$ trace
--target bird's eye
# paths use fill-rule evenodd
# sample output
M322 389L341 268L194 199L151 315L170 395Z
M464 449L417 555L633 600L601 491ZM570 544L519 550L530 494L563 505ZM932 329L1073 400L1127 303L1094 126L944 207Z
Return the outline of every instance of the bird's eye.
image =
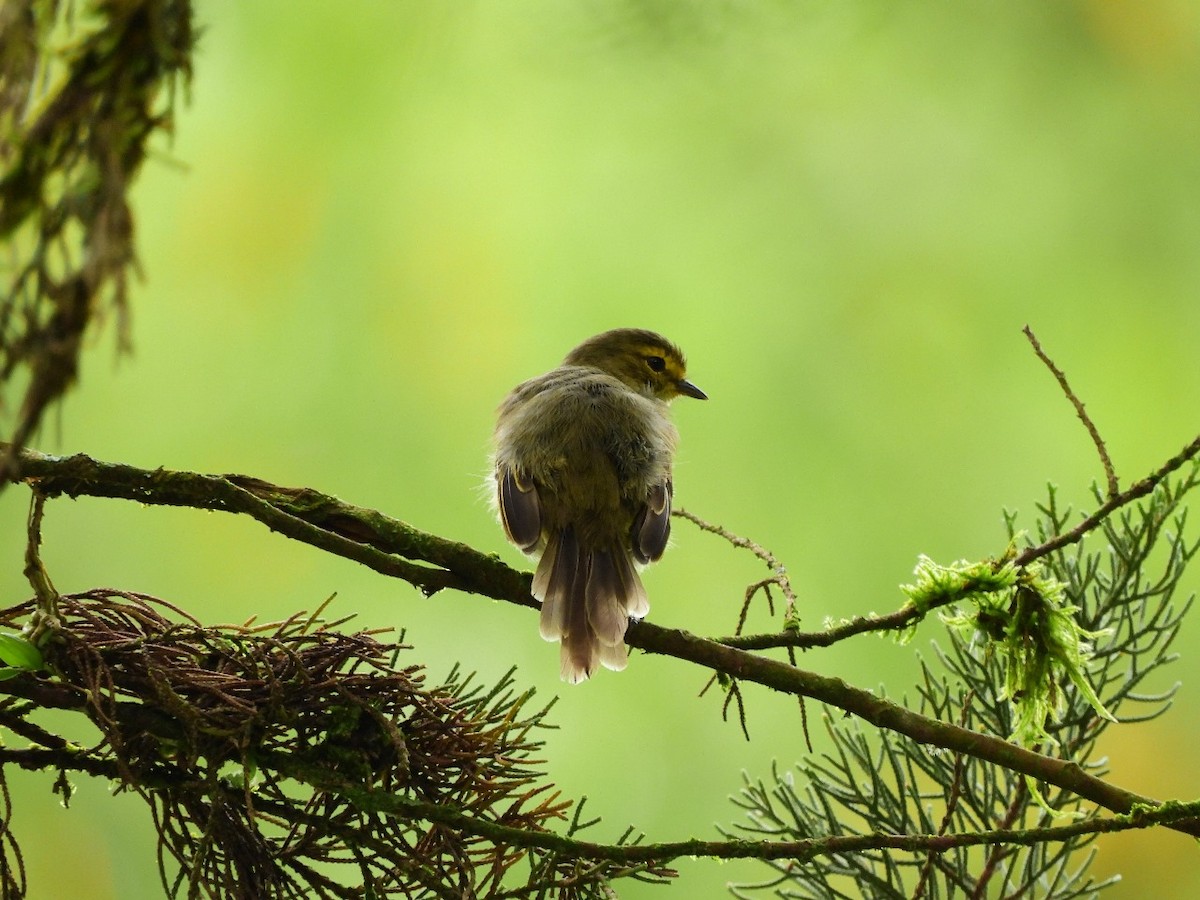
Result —
M647 364L651 370L657 373L664 372L666 365L664 358L660 356L649 356L646 360Z

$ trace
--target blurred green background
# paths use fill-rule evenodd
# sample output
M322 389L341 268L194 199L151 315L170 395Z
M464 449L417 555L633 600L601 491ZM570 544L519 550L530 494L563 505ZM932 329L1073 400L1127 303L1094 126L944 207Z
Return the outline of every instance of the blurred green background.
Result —
M512 384L551 367L581 338L616 325L656 328L682 345L710 402L674 405L683 440L676 480L680 504L765 544L789 564L808 628L834 617L895 609L919 552L944 562L1003 550L1002 508L1031 512L1049 479L1078 502L1100 471L1086 433L1019 331L1029 322L1087 402L1126 483L1158 465L1197 433L1200 303L1200 8L1191 2L836 3L518 2L299 4L261 0L251 4L200 2L196 78L174 142L147 164L136 193L144 281L135 292L134 357L115 359L111 328L88 349L80 387L45 426L36 446L141 465L251 474L284 484L313 486L524 564L505 542L480 493L494 408ZM705 673L671 660L636 655L628 670L568 690L530 612L460 594L431 597L228 516L87 499L49 505L44 557L60 591L109 586L158 594L213 622L279 618L338 593L335 609L370 627L401 626L435 678L459 661L493 680L511 666L546 699L559 694L545 756L552 780L605 819L592 838L610 841L632 822L654 840L717 836L713 825L739 819L729 799L742 778L792 764L806 753L793 702L749 689L749 744L712 695L697 699ZM41 774L14 780L15 821L36 897L158 898L151 829L140 802L87 782L64 812ZM655 623L713 635L732 631L745 585L763 574L755 560L677 522L674 550L646 575ZM1111 728L1102 747L1118 784L1158 797L1194 797L1200 623L1187 622L1170 678L1184 681L1175 713L1153 724ZM1194 842L1163 831L1103 840L1094 873L1126 876L1109 897L1194 896L1200 887ZM801 665L902 696L938 628L929 623L909 648L870 638L804 656ZM758 879L760 867L682 860L676 886L620 885L621 897L723 898L726 882ZM20 574L26 493L10 488L0 500L6 594L15 602L30 593ZM808 707L819 741L821 709Z

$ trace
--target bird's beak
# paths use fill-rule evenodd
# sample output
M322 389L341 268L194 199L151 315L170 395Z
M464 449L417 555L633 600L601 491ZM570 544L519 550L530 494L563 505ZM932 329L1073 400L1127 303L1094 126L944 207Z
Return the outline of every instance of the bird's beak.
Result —
M697 386L687 380L680 380L676 386L679 394L702 400L708 399L707 395Z

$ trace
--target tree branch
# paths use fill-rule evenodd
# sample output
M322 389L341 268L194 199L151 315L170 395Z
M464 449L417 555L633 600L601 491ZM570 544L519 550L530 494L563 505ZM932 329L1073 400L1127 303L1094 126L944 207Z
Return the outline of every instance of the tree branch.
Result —
M403 819L416 819L439 824L507 846L542 849L580 859L601 860L622 865L663 864L688 856L721 859L787 859L802 862L829 855L886 849L923 853L975 846L1030 845L1092 834L1109 833L1163 825L1174 826L1200 816L1200 801L1167 804L1153 808L1140 807L1125 815L1074 822L1064 825L1015 830L1006 828L956 834L869 834L784 841L727 840L723 841L688 840L632 845L589 842L544 831L517 828L469 815L449 805L418 800L394 792L377 790L343 779L325 767L308 764L289 754L274 753L262 756L262 764L315 789L339 795L359 809ZM121 775L113 761L96 758L84 751L0 748L0 763L12 763L30 769L54 768L114 779ZM287 809L287 818L305 822L304 813ZM166 782L178 787L179 778L163 773ZM262 809L286 814L264 800Z
M1048 841L1059 841L1082 835L1143 828L1154 825L1177 826L1200 817L1200 801L1166 804L1153 808L1139 807L1126 815L1076 822L1066 825L1017 830L1003 829L972 833L899 835L871 834L807 839L796 841L717 841L691 840L633 845L610 845L583 841L551 833L517 829L472 817L444 805L412 800L397 794L374 791L336 778L327 772L303 773L298 769L292 772L303 780L347 798L359 807L402 817L414 817L443 824L505 845L556 850L575 858L602 860L628 865L651 862L665 864L682 857L695 856L722 859L789 859L802 862L821 856L875 849L893 849L917 852L940 852L956 847L1011 844L1031 845ZM289 760L272 760L283 771L288 771Z
M513 570L495 557L421 531L378 512L357 507L312 490L282 488L257 479L234 475L218 476L160 469L152 471L94 460L84 455L56 457L25 449L18 454L20 476L48 497L89 495L129 499L143 503L182 506L246 513L278 532L364 564L380 572L409 581L428 594L447 586L528 607L537 607L529 593L530 575ZM810 697L919 742L961 752L1069 791L1124 815L1141 806L1156 807L1160 803L1087 774L1076 763L1039 754L994 737L926 717L837 679L813 673L716 641L644 621L631 623L626 639L629 646L689 661L741 680L751 681L788 694ZM1080 539L1117 508L1143 495L1200 451L1199 436L1178 455L1126 491L1108 500L1078 527L1018 554L1017 564L1024 564ZM1200 837L1200 820L1172 821L1171 828ZM894 614L897 623L906 624L922 614L906 609Z
M164 469L146 470L127 465L98 461L82 454L60 458L24 448L16 458L18 479L33 483L44 496L91 496L133 500L142 503L243 513L283 535L355 561L383 574L409 582L428 595L448 587L533 607L537 607L528 590L530 576L511 569L494 556L484 555L462 544L428 534L371 509L355 506L306 488L287 488L241 474L211 475ZM0 442L0 451L11 447Z

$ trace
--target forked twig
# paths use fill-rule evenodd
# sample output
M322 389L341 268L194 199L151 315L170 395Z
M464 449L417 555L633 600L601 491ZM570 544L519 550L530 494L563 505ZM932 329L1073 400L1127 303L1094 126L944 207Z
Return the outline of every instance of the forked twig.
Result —
M785 622L795 622L796 595L790 583L786 567L768 550L756 542L738 535L719 525L711 523L684 509L680 508L673 510L672 514L688 520L702 530L717 535L736 547L748 550L765 563L772 573L770 577L754 583L747 588L746 603L743 608L737 632L740 634L750 600L757 590L763 590L770 602L769 585L776 584L786 599Z
M752 583L746 586L744 600L740 609L735 635L742 635L754 595L761 591L766 598L770 614L774 616L774 600L770 589L772 584L778 586L786 601L783 633L793 634L797 629L796 606L797 599L784 565L769 551L760 544L707 521L683 509L678 509L672 513L686 519L702 530L718 535L735 547L749 550L767 565L772 574L766 578ZM737 679L730 679L722 712L723 718L728 719L728 711L731 701L736 701L743 733L748 742L750 737L747 729L744 706ZM808 730L807 713L803 695L798 698L804 736L810 753L812 745ZM701 697L719 679L715 672L700 692ZM794 646L787 648L790 665L796 667Z

